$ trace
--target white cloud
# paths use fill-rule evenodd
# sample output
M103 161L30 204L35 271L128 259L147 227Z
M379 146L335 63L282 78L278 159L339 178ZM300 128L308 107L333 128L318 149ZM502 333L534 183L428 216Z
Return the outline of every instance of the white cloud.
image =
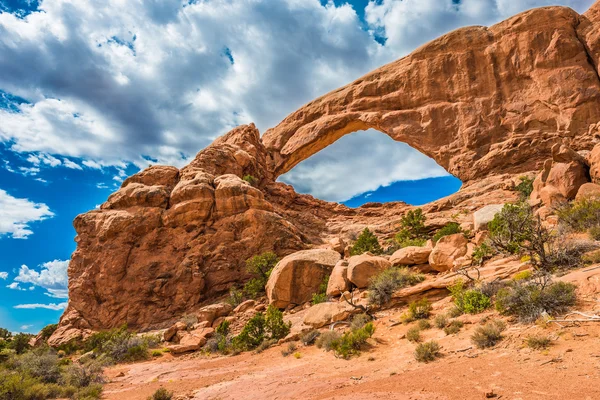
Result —
M18 239L25 239L33 233L29 225L31 222L42 221L55 215L50 210L46 204L40 203L35 203L27 199L16 198L11 196L5 191L0 188L0 237L4 235L9 235L13 238Z
M343 201L349 199L357 194L375 190L381 186L386 186L396 181L405 180L414 180L449 175L445 170L428 157L414 150L404 143L396 142L388 136L373 129L365 131L360 131L343 137L327 148L301 163L286 174L279 177L281 181L291 184L301 193L310 193L321 199L331 201Z
M2 271L1 273L0 271L0 279L5 280L8 278L8 272L6 272Z
M14 282L6 286L7 288L15 290L25 290L20 287L18 282Z
M64 303L55 304L57 303L43 304L38 303L30 304L20 304L13 307L16 309L40 309L59 310L63 310L67 307L67 302L62 302Z
M64 158L63 161L64 166L67 168L72 169L83 170L83 168L78 164L68 159Z
M42 264L39 272L30 268L26 265L22 265L19 270L18 276L14 278L15 283L19 282L24 283L29 283L35 286L39 286L47 291L46 294L51 297L60 298L68 298L68 281L67 272L69 261L55 260Z
M20 329L23 331L25 331L31 328L32 327L34 326L32 325L23 325L19 327L21 328Z
M254 121L263 132L303 104L411 51L416 47L450 30L469 24L489 25L526 8L551 4L563 4L583 12L594 0L462 0L457 4L451 0L381 0L369 2L365 10L366 26L348 4L336 6L331 0L324 5L320 0L267 0L155 1L123 0L106 2L87 0L41 1L40 11L21 18L6 12L0 14L0 89L24 98L30 102L14 106L19 112L0 109L0 141L10 142L12 150L30 155L34 168L58 166L100 169L109 166L123 167L128 161L145 168L150 161L180 166L215 138L237 125ZM370 185L361 184L354 192L407 175L400 174L384 146L373 145L369 155L374 162L347 158L338 162L336 182L354 182L350 166L360 163L365 177L376 177ZM320 179L309 186L312 193L330 198L340 198L351 193L338 185L328 188L327 172L314 161L312 171L291 171L296 175L309 175ZM403 150L417 164L404 166L418 170L417 176L436 175L440 169L415 153ZM383 46L374 39L373 32L388 39ZM73 164L67 158L84 160Z

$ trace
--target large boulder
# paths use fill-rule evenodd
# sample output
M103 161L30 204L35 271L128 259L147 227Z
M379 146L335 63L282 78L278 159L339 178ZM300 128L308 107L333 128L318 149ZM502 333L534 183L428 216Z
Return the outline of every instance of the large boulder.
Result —
M313 306L308 309L303 320L304 324L312 326L314 328L319 328L334 322L346 320L351 315L351 309L346 303L332 302L323 302L325 303L320 303Z
M295 305L304 303L310 300L313 294L318 292L319 287L325 278L330 276L332 270L341 257L339 253L333 250L325 249L312 249L297 252L285 257L279 261L273 270L266 285L266 293L270 304L280 308L285 308L291 304Z
M348 261L344 260L340 260L334 267L329 278L326 294L329 296L336 296L350 289L350 283L347 277Z
M432 248L428 246L408 246L394 252L390 258L390 262L392 266L409 265L414 265L423 264L427 263L430 254L432 250Z
M476 211L473 215L473 222L475 231L487 230L489 222L491 222L497 213L501 211L505 204L491 204L486 206Z
M385 258L373 255L369 253L363 253L365 254L350 257L348 261L348 270L347 272L348 280L358 288L363 288L367 287L371 278L383 271L391 267L391 263Z
M570 200L574 199L578 190L581 186L589 181L588 176L588 171L586 166L580 162L576 161L574 161L567 163L555 163L553 164L547 179L546 184L557 188L560 194L567 199Z
M600 199L600 185L593 183L584 183L579 189L575 198L576 200L589 199Z
M439 272L444 272L452 269L454 265L454 262L467 254L468 246L467 248L468 241L462 233L453 234L445 236L439 239L429 257L429 263L431 268Z
M588 156L587 160L588 160L590 167L590 171L589 171L592 183L600 184L600 144L596 144Z

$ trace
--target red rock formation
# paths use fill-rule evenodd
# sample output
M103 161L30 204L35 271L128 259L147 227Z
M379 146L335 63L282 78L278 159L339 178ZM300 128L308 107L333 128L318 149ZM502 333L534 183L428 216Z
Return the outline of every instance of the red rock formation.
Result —
M69 266L69 305L51 342L57 344L93 330L110 328L126 323L137 330L168 327L183 314L201 308L205 303L248 279L244 260L269 249L281 256L310 247L330 247L332 239L349 241L367 225L383 240L393 237L399 219L410 207L403 203L367 204L356 210L295 193L290 186L275 182L275 178L344 135L360 129L376 128L432 157L446 169L466 182L458 193L423 207L430 228L440 227L458 215L459 223L472 225L472 213L487 204L501 204L516 199L514 174L541 169L542 162L550 157L552 145L560 141L576 150L591 150L598 134L600 115L600 84L597 67L600 61L600 2L582 16L568 8L550 7L525 12L492 27L471 27L454 31L418 49L409 56L385 66L344 87L307 104L264 135L263 140L252 123L234 129L203 150L183 169L155 165L133 176L98 209L76 217L77 247ZM241 179L247 176L254 177L254 186ZM600 176L592 164L592 178ZM559 159L567 153L556 151Z

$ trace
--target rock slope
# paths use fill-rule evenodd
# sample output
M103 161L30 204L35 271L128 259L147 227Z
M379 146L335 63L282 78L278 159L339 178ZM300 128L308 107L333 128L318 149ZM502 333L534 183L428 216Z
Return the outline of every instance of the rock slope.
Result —
M198 309L233 286L249 279L243 264L248 257L270 250L282 256L310 248L329 248L339 252L340 243L348 242L367 225L383 240L393 237L398 220L411 207L403 203L367 204L357 210L298 194L291 187L275 181L278 176L346 134L364 128L376 128L434 158L441 165L466 183L458 193L423 207L432 230L457 217L468 228L474 212L487 204L502 204L516 197L512 190L518 174L540 170L553 145L561 143L575 150L591 150L599 135L600 107L600 83L597 66L600 59L600 1L582 16L568 8L548 7L525 12L490 28L472 27L454 31L420 48L407 57L387 65L342 88L328 94L294 112L262 138L253 124L241 126L214 141L183 169L156 165L130 177L100 208L78 216L74 222L77 246L68 269L70 298L68 306L50 343L55 345L89 332L123 325L139 330L168 327L184 313ZM557 186L544 181L537 188Z

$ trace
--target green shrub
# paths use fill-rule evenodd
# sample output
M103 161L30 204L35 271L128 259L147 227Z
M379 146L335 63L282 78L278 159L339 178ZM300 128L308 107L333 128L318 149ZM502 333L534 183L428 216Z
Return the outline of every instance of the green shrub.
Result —
M22 374L25 375L40 379L43 383L58 383L61 377L61 371L58 357L53 350L46 348L41 348L23 354L19 357L16 357L12 363L13 368Z
M382 254L383 250L376 236L366 227L361 233L353 245L350 250L350 255L358 255L362 254L366 252L370 252L376 255Z
M453 320L448 323L446 327L443 328L445 334L448 335L454 334L458 333L463 326L463 322L459 320Z
M506 327L503 321L499 320L491 320L484 325L477 327L474 333L471 337L472 342L479 348L481 349L495 346L503 337L502 333Z
M241 179L247 182L251 185L254 186L254 185L257 181L257 180L254 176L250 175L246 175Z
M151 337L140 337L131 332L128 332L126 324L119 328L95 333L84 342L84 348L86 352L92 351L97 354L104 354L116 362L131 361L137 361L149 358L148 350L150 341L155 342L155 339Z
M288 346L286 350L282 350L281 353L283 357L286 357L296 352L297 348L296 344L292 342L288 343Z
M240 290L236 287L232 287L229 292L229 296L226 300L227 304L228 303L234 308L236 307L243 302L244 298L244 295L243 290Z
M463 232L460 226L457 222L450 222L436 232L432 238L432 239L434 243L438 241L442 237L458 233L462 233Z
M421 300L414 301L409 304L409 312L410 316L414 319L425 319L429 318L432 308L430 301L426 298L419 299Z
M350 330L355 330L359 329L363 327L369 322L373 319L371 317L365 313L359 313L361 314L356 314L352 319L350 326Z
M422 343L417 346L414 354L415 358L418 362L422 362L426 363L434 361L436 358L441 357L441 351L440 353L441 348L438 343L434 341L429 341L431 342Z
M528 280L532 278L533 276L533 274L531 270L525 270L519 272L513 276L512 280L515 281Z
M14 350L18 354L22 354L31 348L29 342L33 335L24 333L18 333L12 337L8 345L9 348Z
M319 286L318 291L318 292L313 294L312 297L311 303L314 305L325 302L327 301L327 297L326 293L329 280L329 275L327 275L323 280Z
M326 351L329 351L333 349L333 345L341 338L341 334L336 331L327 330L329 331L321 333L317 339L315 343L316 343L317 348L322 348Z
M306 346L313 345L320 335L319 331L315 329L312 330L305 333L301 336L301 342Z
M43 341L47 341L50 337L56 330L58 328L58 324L52 324L45 326L40 332L40 336Z
M421 274L415 273L404 267L402 268L393 267L383 271L371 279L369 286L369 302L380 306L390 301L394 292L404 287L412 286L423 281L426 278Z
M255 314L246 324L238 336L233 339L232 344L234 348L241 351L254 349L261 345L266 340L278 340L288 335L291 327L291 323L287 324L283 321L283 313L272 305L267 308L266 314L260 313Z
M375 330L373 323L369 322L361 328L346 332L338 339L331 342L331 349L333 350L336 357L347 359L354 355L359 354L361 348L373 334Z
M505 253L512 254L516 254L520 252L525 242L531 238L535 229L535 224L531 207L525 202L514 204L506 204L499 213L496 214L493 219L488 225L490 235L489 239L492 245L497 249Z
M449 318L444 314L440 314L436 316L434 320L434 325L437 327L435 328L441 329L445 328L449 321Z
M161 387L154 392L152 396L148 397L148 400L171 400L173 397L173 393L162 387Z
M260 345L256 347L255 352L258 353L262 353L263 351L268 349L277 343L277 341L273 339L265 339Z
M599 241L600 239L600 226L592 226L594 227L590 227L588 231L589 236L594 240Z
M536 350L542 350L548 348L552 343L551 339L547 337L543 336L529 336L526 340L526 345L530 348Z
M519 193L519 196L521 200L525 200L529 199L530 196L533 191L533 185L534 179L526 176L522 176L518 179L520 179L520 183L519 184L515 186L514 190Z
M5 328L0 328L0 339L4 339L6 340L12 337L12 333L8 330Z
M516 316L523 322L532 322L538 319L544 311L551 315L565 312L570 307L574 305L576 301L575 286L569 283L561 282L552 283L544 287L536 282L528 281L516 281L498 292L496 296L496 308L501 314Z
M286 324L283 319L283 313L278 309L272 305L269 305L266 312L265 329L267 333L269 338L277 340L283 338L288 335L290 331L291 323Z
M400 220L400 231L396 234L394 239L401 247L414 246L421 246L425 244L428 237L425 225L426 218L421 209L417 207L417 209L408 211Z
M276 254L272 252L267 252L254 256L246 261L246 267L248 272L254 275L254 277L244 285L244 293L250 298L255 298L264 292L266 284L273 269L279 260Z
M418 326L416 326L411 328L407 331L406 336L407 340L411 342L420 342L421 340L421 331Z
M230 325L230 321L226 320L223 320L217 327L215 330L215 333L220 335L227 336L229 333Z
M485 310L491 306L491 299L484 294L477 290L467 290L464 294L462 301L463 307L463 312L470 314L476 314L481 312Z
M472 255L472 263L478 265L482 265L483 263L494 255L494 250L488 243L484 242L478 246L474 248Z
M592 228L600 227L600 200L596 199L585 198L562 206L555 210L560 224L578 232L585 232Z

